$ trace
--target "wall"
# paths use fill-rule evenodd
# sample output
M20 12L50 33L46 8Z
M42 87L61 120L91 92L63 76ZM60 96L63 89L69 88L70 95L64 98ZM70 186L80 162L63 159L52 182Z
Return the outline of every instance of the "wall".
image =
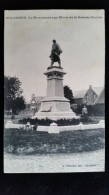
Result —
M105 116L105 104L98 104L94 105L94 115L99 116Z

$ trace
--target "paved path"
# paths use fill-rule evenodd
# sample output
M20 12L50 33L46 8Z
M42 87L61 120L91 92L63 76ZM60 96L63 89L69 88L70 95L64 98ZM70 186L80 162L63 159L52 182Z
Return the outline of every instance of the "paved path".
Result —
M63 154L43 155L38 155L32 156L34 155L24 156L18 156L10 154L4 154L4 172L7 173L40 173L66 172L95 172L104 171L105 152L104 150L100 150L94 152L78 154Z

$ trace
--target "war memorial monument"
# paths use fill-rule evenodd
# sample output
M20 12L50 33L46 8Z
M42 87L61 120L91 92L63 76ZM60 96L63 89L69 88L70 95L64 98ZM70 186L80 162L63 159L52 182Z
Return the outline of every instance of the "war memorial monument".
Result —
M70 105L70 103L68 99L64 97L63 82L63 78L65 74L66 74L61 66L60 53L61 55L62 51L60 47L56 42L56 40L53 40L53 43L51 53L49 57L51 58L51 65L48 67L46 72L44 73L47 77L47 89L46 96L41 102L41 106L38 112L31 118L45 119L47 118L53 120L66 119L71 119L76 118L74 119L80 118L71 110ZM53 66L54 62L58 62L59 66Z

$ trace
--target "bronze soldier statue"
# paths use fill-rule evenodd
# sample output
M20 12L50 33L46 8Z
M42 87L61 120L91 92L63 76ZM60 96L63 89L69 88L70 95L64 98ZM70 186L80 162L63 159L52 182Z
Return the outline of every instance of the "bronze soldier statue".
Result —
M61 55L62 51L60 47L56 42L56 40L53 40L52 50L51 51L51 55L49 56L51 59L51 68L53 66L54 62L58 62L60 68L61 66L60 53Z

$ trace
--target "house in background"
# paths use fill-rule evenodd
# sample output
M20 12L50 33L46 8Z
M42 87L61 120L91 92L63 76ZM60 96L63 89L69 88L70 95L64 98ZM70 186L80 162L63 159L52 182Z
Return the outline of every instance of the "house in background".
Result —
M41 100L45 97L43 96L35 96L35 94L32 94L30 102L30 110L34 113L38 111L40 107L41 103Z
M104 94L104 88L102 87L92 87L91 84L87 90L74 91L73 94L74 100L74 104L71 105L72 110L80 114L81 114L82 109L83 105L87 105L88 110L89 114L94 115L103 115L104 117L104 109L105 105Z
M43 96L35 96L35 94L32 94L32 95L30 100L31 101L26 104L26 108L19 113L21 114L25 114L30 116L35 114L39 109L41 104L41 100L45 97Z
M75 91L73 93L74 100L74 104L83 105L84 104L89 105L93 105L96 99L99 95L102 89L102 87L93 87L93 89L91 85L90 84L89 89L85 90Z
M96 112L97 116L98 114L105 115L105 89L103 88L101 92L97 98L96 99L94 103L94 108Z

